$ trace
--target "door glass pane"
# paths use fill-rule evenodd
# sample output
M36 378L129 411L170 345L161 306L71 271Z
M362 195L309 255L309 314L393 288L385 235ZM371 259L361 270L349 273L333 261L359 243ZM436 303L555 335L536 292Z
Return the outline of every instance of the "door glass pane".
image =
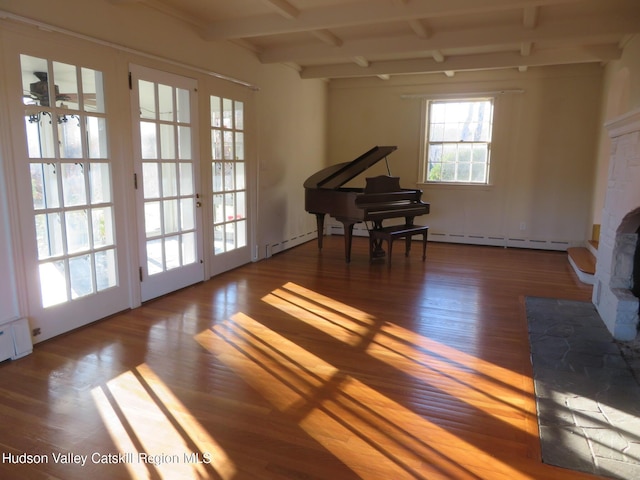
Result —
M235 159L238 160L244 160L244 137L242 132L236 132L235 135Z
M100 291L113 287L117 285L115 254L115 250L110 249L105 251L99 251L95 253L96 288Z
M236 172L235 181L236 179L236 190L245 190L245 166L244 162L236 162L235 166Z
M103 92L103 83L102 72L87 68L81 68L82 88L83 93L82 97L84 110L88 112L94 112L105 113L105 102Z
M224 191L235 190L235 163L231 162L224 162L224 169L225 173L224 178Z
M232 193L224 195L225 213L225 220L235 220L235 194Z
M213 162L212 169L212 177L213 175L212 183L214 192L220 192L223 188L222 164L222 162Z
M154 198L158 198L160 195L160 182L158 171L159 165L156 163L143 163L142 167L143 171L143 191L145 199Z
M22 96L24 105L31 105L50 106L50 101L48 75L49 66L47 60L26 55L20 55L21 62L22 84Z
M51 114L48 112L39 112L25 116L25 129L27 138L28 154L30 158L55 158L55 153L53 133L53 126L51 120Z
M84 165L76 163L61 163L63 192L64 205L67 207L87 204L86 190L84 172Z
M190 230L195 228L194 203L193 199L189 198L187 199L181 199L180 204L180 208L181 230Z
M158 87L159 118L160 120L169 121L173 121L174 117L173 112L174 112L173 101L173 88L170 86L159 84Z
M233 132L229 131L225 131L223 134L223 151L224 159L234 160L235 158L234 151L234 147Z
M89 158L96 159L103 159L108 157L107 146L106 121L104 118L96 117L87 117L87 136L88 152Z
M83 158L82 143L82 134L79 116L75 115L58 115L58 138L60 149L60 158Z
M178 129L179 153L179 158L182 160L188 160L192 158L191 145L191 128L184 126L179 126Z
M146 202L144 206L145 218L145 231L147 237L156 236L162 234L161 218L160 209L160 202Z
M103 208L96 208L91 210L92 218L93 247L99 247L110 246L114 244L114 233L113 224L112 207L105 207Z
M148 275L156 274L164 271L164 266L162 248L162 239L154 239L146 242L147 265L147 269Z
M63 303L68 300L67 275L67 271L64 260L58 260L54 261L41 263L39 267L39 273L41 288L42 303L44 308Z
M211 96L210 99L211 127L222 127L222 120L221 99L216 96Z
M78 82L76 66L53 61L53 79L55 86L56 106L75 110L79 110L78 95Z
M87 165L90 169L90 174L89 178L90 184L90 195L92 204L111 202L111 186L110 163L92 163Z
M212 130L212 149L213 159L217 160L222 159L222 132L219 130Z
M163 197L172 196L177 195L177 178L176 163L162 163L162 185L163 189L162 191Z
M164 159L175 159L176 157L175 145L174 128L172 125L168 125L160 124L161 150L161 157Z
M246 218L245 192L238 192L235 194L236 198L236 217L237 219Z
M217 195L213 195L214 215L214 224L224 223L224 212L223 207L224 209L223 195L219 194L215 194Z
M225 250L228 251L235 249L235 229L236 223L226 223L225 226Z
M233 128L233 122L234 112L232 107L233 103L231 99L224 98L222 104L223 102L223 127L229 129Z
M164 234L179 232L178 202L179 201L175 200L166 200L163 202L164 224Z
M156 119L155 92L155 84L141 79L138 84L139 94L140 117L147 119Z
M181 236L182 240L182 248L183 264L188 265L196 262L195 236L195 232L189 232L191 233L186 233Z
M69 269L72 294L72 298L76 298L88 295L93 292L93 281L91 257L90 255L84 255L77 257L69 258Z
M172 236L170 237L166 237L165 242L166 267L167 271L181 266L180 257L180 236Z
M90 246L89 241L89 228L87 214L87 210L74 210L65 212L65 218L67 245L68 252L71 253L88 250Z
M38 250L38 259L44 259L59 256L64 253L62 234L62 227L60 213L51 213L49 214L40 214L35 216L36 235Z
M54 164L48 163L46 164L39 163L35 164L31 164L30 168L32 185L32 194L34 202L34 208L38 209L51 208L58 208L59 204L58 185L57 172Z
M177 88L176 93L177 91L177 107L178 109L177 122L182 123L190 123L191 116L190 109L190 99L189 90Z
M193 168L191 163L183 162L179 164L180 190L180 195L193 195L193 186L194 182L193 173Z
M247 246L247 239L246 235L247 229L246 222L245 220L237 222L236 237L236 247L239 248Z
M141 147L142 159L158 159L157 149L156 124L151 122L140 122Z
M214 225L214 254L219 254L224 252L224 224L219 225Z
M235 112L235 129L239 130L243 130L244 128L244 107L243 102L236 101L234 102Z

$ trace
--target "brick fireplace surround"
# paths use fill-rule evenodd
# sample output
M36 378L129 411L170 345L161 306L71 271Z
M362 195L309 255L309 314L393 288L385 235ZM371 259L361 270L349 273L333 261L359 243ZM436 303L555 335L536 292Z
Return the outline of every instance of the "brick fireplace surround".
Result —
M636 337L639 320L639 299L631 293L634 256L638 239L638 230L640 226L640 108L607 122L605 126L611 139L611 156L609 170L608 184L602 216L602 222L597 257L595 280L592 300L607 328L617 340L628 341Z

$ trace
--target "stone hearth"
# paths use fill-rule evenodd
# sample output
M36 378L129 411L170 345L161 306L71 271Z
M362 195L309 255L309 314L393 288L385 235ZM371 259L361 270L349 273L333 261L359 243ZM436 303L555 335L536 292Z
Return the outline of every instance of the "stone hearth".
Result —
M639 319L639 299L632 294L633 261L640 223L640 108L612 120L605 125L611 139L611 155L608 184L602 216L602 222L596 267L595 281L592 300L605 324L616 340L630 341L636 337Z

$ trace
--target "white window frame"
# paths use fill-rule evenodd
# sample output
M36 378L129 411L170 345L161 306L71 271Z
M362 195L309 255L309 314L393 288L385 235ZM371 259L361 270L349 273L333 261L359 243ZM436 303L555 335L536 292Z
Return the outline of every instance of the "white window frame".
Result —
M491 155L493 136L493 126L495 119L495 97L483 95L481 96L468 96L425 99L422 107L421 150L420 175L419 182L426 184L435 184L481 186L491 185ZM488 140L476 141L478 140L467 141L463 140L457 141L430 141L431 117L431 108L433 104L454 103L464 103L467 102L489 102L491 107ZM474 181L469 178L463 179L458 179L458 168L461 163L457 159L451 163L456 172L453 179L430 178L429 157L430 147L435 144L455 146L457 151L461 145L467 146L471 143L471 149L475 145L483 145L486 149L486 157L483 162L486 172L483 181Z

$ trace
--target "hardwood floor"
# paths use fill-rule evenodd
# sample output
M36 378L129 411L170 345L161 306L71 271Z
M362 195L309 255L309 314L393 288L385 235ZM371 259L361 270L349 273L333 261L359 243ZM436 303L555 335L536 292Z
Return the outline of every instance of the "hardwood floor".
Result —
M355 237L351 265L344 264L342 237L328 237L320 254L314 241L219 276L82 329L37 345L32 356L0 365L0 478L61 479L311 479L583 479L595 477L541 464L524 305L525 295L590 301L591 287L580 283L567 262L566 253L429 243L426 262L421 262L419 248L414 248L409 259L396 251L391 269L383 262L369 264L367 239Z

